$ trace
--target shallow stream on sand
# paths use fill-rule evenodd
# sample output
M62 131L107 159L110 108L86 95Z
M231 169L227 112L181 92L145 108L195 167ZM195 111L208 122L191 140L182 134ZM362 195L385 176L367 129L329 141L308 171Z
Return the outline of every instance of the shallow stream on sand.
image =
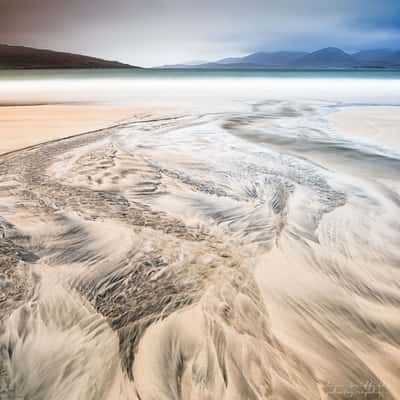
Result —
M398 314L400 303L400 179L400 152L365 139L356 140L337 132L325 116L338 108L353 104L318 99L258 101L235 101L236 107L210 110L203 106L177 113L147 115L99 132L39 146L2 157L0 161L1 302L2 322L0 326L0 389L29 400L124 399L153 400L172 399L347 399L400 399L400 327Z

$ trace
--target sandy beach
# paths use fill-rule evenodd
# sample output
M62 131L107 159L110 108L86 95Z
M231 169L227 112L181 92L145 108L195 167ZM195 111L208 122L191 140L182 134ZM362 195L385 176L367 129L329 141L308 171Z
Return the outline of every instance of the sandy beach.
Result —
M54 140L116 125L121 122L130 120L134 118L142 118L161 108L154 107L98 105L77 105L53 104L51 105L8 106L0 106L0 129L1 135L0 154L49 141ZM378 145L388 146L396 149L400 149L400 107L396 106L353 106L340 109L327 115L327 119L338 133L348 138L370 141Z
M0 385L28 400L117 400L270 399L295 400L400 399L398 318L400 266L399 185L400 157L395 136L399 126L398 107L346 106L333 100L275 99L256 97L250 102L239 91L229 103L224 87L216 109L209 96L195 97L182 108L152 108L153 97L146 97L148 106L62 105L0 107L1 152L0 159Z
M396 150L400 149L400 106L364 106L354 107L344 108L329 115L328 118L333 124L335 129L344 136L348 136L356 140L358 139L370 141L378 145L383 145Z
M400 400L400 0L369 1L291 0L214 0L196 1L174 0L0 0L0 400Z
M143 107L121 107L109 105L76 105L54 104L52 105L8 106L0 106L0 154L45 142L90 131L108 127L117 124L122 121L143 115L150 110Z

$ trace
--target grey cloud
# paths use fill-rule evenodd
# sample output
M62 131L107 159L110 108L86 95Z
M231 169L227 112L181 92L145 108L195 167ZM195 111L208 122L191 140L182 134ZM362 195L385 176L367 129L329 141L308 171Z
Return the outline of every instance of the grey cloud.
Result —
M0 0L0 34L3 41L7 42L72 51L122 60L141 65L153 65L176 62L187 59L214 58L243 54L254 50L295 49L309 50L326 45L335 45L347 48L364 48L388 43L392 45L399 36L400 27L391 20L390 29L385 30L378 22L389 20L391 15L398 10L397 2L390 0L375 2L360 0L347 1L283 0L278 1L244 0L197 1L171 0L150 0L146 1L124 0Z

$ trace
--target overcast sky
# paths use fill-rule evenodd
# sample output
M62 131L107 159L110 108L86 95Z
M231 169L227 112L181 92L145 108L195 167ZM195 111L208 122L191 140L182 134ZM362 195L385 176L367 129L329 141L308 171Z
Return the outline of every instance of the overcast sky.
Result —
M314 50L322 47L335 46L351 51L368 48L400 48L400 0L230 0L82 0L0 0L0 42L69 51L118 60L144 66L165 64L193 60L212 60L229 56L238 56L257 51L288 50Z

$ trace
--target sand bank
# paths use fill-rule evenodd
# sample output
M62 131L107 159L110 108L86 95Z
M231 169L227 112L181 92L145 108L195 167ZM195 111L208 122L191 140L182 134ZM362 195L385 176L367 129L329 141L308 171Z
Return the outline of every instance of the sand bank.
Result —
M143 108L135 107L122 107L99 105L38 105L34 106L12 106L0 107L0 154L40 143L110 126L121 121L137 116L142 115L147 111Z
M355 107L349 107L333 113L328 116L329 120L333 123L336 130L340 133L359 139L366 139L375 143L380 144L395 149L400 149L400 107L396 106L359 106Z

